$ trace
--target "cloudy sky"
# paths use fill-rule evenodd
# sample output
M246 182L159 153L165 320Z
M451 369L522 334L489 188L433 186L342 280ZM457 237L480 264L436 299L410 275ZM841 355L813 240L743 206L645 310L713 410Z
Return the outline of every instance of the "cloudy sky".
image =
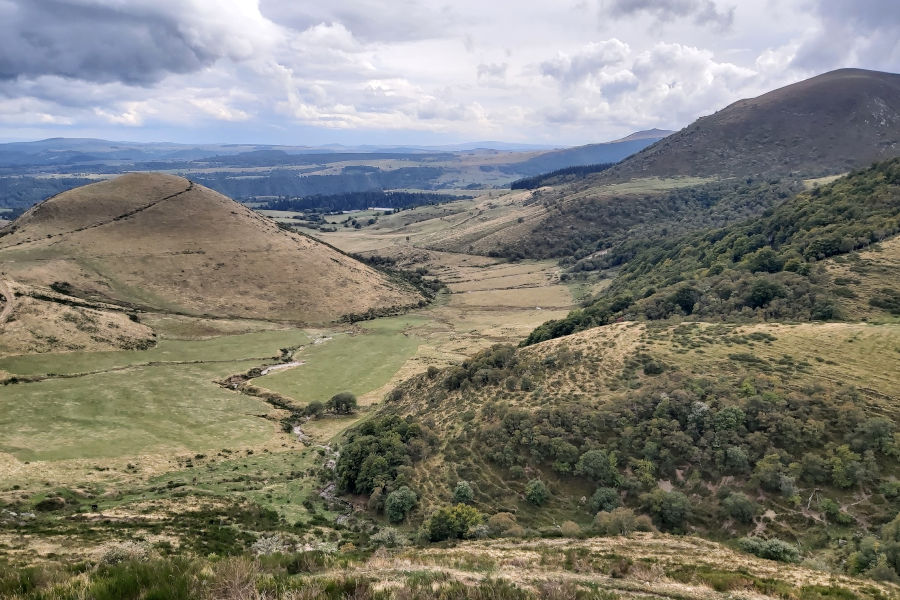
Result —
M835 68L850 66L900 72L900 3L896 0L495 0L93 0L0 0L0 141L86 136L138 141L379 144L432 143L489 140L565 145L611 140L636 130L654 127L676 129L731 102Z

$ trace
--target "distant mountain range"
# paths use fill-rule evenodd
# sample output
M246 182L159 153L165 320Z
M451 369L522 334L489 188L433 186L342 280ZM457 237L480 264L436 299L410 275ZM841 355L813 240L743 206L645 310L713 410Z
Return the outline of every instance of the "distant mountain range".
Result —
M96 164L119 165L130 163L194 161L216 157L229 157L262 153L278 153L284 155L335 154L411 154L491 151L508 152L541 152L552 151L565 153L577 149L575 156L588 156L593 146L604 147L608 152L599 157L599 162L608 162L611 155L619 156L616 160L626 157L630 148L644 147L638 141L648 139L654 142L668 132L654 129L638 132L616 141L570 149L558 150L558 145L510 143L497 141L483 141L446 145L423 146L417 145L373 145L351 146L338 145L310 146L239 144L193 144L124 142L90 138L53 138L37 141L0 143L0 168L33 167L53 167L79 164L86 165Z

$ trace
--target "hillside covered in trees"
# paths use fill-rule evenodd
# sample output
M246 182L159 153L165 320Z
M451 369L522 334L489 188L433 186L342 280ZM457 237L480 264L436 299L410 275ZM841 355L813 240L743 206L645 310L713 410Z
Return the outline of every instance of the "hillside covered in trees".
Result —
M735 225L671 239L636 240L623 243L594 260L600 268L617 268L617 274L609 288L584 308L573 312L565 319L546 323L532 333L525 343L533 343L604 324L619 318L663 319L676 314L709 319L751 319L759 316L772 319L826 320L842 318L832 285L818 261L869 246L900 231L900 159L893 159L853 173L826 186L792 196L760 217Z

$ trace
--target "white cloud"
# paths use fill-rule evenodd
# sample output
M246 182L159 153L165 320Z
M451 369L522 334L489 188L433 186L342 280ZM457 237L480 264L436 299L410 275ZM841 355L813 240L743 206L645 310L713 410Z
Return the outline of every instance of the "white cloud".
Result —
M613 139L640 127L679 127L732 102L840 65L900 71L900 4L887 0L861 0L855 4L814 0L730 4L729 0L562 0L552 3L524 0L514 5L468 0L445 2L346 0L315 4L280 0L0 0L0 138L41 131L47 136L122 129L121 138L159 138L159 131L175 132L181 141L206 141L198 135L287 143L328 142L335 131L356 132L358 142L403 143L408 132L433 132L437 141L496 138L557 143L584 143Z

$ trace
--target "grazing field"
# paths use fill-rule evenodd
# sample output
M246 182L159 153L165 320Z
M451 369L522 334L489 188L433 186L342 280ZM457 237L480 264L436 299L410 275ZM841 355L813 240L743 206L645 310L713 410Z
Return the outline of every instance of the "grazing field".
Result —
M0 444L0 452L8 453L20 461L43 461L130 456L148 454L172 454L216 448L226 439L231 446L247 446L264 442L272 435L273 424L257 417L271 410L262 402L221 388L212 381L233 371L256 366L256 362L237 362L183 366L148 366L75 377L4 386L0 427L5 432Z
M424 321L420 319L395 318L376 321L377 325L369 329L365 325L357 331L349 333L338 333L316 339L314 343L304 347L294 355L294 360L304 364L291 368L277 371L254 380L256 385L290 398L299 406L314 401L324 402L337 393L347 391L359 396L383 386L415 352L422 340L404 330Z
M900 237L894 237L861 252L836 257L827 261L826 268L835 286L835 293L840 296L842 309L846 317L873 320L880 322L900 322L900 306L895 306L893 311L885 310L879 311L871 305L871 300L900 296L900 286L897 275L900 271Z

